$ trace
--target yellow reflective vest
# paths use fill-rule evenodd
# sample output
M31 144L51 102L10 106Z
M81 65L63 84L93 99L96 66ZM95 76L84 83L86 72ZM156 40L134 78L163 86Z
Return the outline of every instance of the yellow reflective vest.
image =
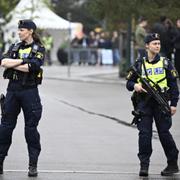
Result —
M42 39L44 45L46 49L47 50L51 50L51 49L53 45L53 38L50 36L46 36L48 37L44 36Z
M154 83L159 85L161 89L166 89L168 88L167 84L166 71L164 65L164 57L161 57L159 61L157 63L153 64L148 62L149 61L144 60L145 68L146 68L147 76L146 75L143 65L143 64L141 65L142 73L142 77L147 79L147 80L149 79L154 82ZM153 87L153 83L151 82L150 83Z
M18 55L20 59L27 58L28 58L28 57L30 53L32 48L30 47L29 47L25 49L21 49L20 47L18 54Z

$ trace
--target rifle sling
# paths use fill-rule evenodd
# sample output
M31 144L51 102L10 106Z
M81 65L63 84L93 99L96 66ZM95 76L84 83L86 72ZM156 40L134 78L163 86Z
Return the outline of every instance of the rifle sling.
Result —
M161 89L159 85L158 84L166 79L166 77L163 78L156 82L156 83L149 78L147 72L146 67L144 62L144 58L142 62L144 70L146 77L148 80L149 81L153 83L154 87L155 87L159 90L160 90L161 93Z

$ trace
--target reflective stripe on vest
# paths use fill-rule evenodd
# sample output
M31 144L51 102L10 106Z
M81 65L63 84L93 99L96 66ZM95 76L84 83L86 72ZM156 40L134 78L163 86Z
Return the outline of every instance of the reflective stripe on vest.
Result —
M166 73L164 66L164 59L162 56L159 61L157 63L153 64L149 63L146 61L144 61L147 73L149 79L153 81L154 83L159 85L161 89L168 88L167 84ZM142 73L142 77L147 79L146 74L145 75L143 64L141 65ZM160 80L165 79L162 81ZM152 82L151 84L153 85Z

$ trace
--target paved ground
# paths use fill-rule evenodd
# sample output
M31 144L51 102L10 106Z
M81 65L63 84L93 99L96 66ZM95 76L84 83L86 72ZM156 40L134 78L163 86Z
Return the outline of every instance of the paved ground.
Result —
M71 67L65 66L45 66L44 69L45 73L44 74L45 78L47 78L52 79L50 78L56 79L67 80L72 81L70 80L77 81L91 82L104 83L125 83L125 79L123 78L119 79L118 72L119 72L118 67L108 66L90 66L84 65L86 66L69 66Z
M77 90L77 93L83 95L85 99L89 100L89 93L84 93L89 87L96 90L106 88L104 95L106 96L107 92L111 92L111 88L117 90L112 92L118 94L121 89L122 96L122 102L127 106L127 102L123 100L128 95L120 88L124 88L125 81L124 78L119 79L118 74L118 68L109 66L73 66L69 68L65 66L55 66L47 67L44 67L44 84L41 90L41 95L44 102L49 111L45 112L44 123L41 124L41 129L43 136L42 143L45 149L42 153L40 161L39 177L30 179L45 180L134 180L138 179L161 180L180 180L180 174L173 177L161 177L159 173L165 163L160 161L165 158L160 156L162 150L158 141L154 141L154 146L159 148L153 157L153 162L149 178L139 178L137 164L136 149L132 148L136 146L136 142L132 139L136 138L137 133L134 129L122 126L117 126L116 122L107 120L102 117L97 117L91 116L87 113L81 113L77 107L73 107L71 103L64 106L65 102L61 101L62 97L75 104L79 104L86 109L90 109L98 111L102 110L102 114L108 114L109 110L117 116L116 112L107 108L107 104L104 102L99 103L101 98L95 96L91 98L97 105L101 105L101 109L93 109L94 104L90 102L79 100L71 90ZM15 143L11 148L7 161L4 175L0 176L0 180L24 180L28 179L25 165L27 155L23 153L26 149L24 141L24 137L19 137L19 133L23 133L22 127L17 126L14 139ZM55 126L47 131L48 122L54 114L54 122ZM172 129L175 136L179 141L179 123ZM50 140L50 136L65 146L60 146L59 150L55 149L57 143ZM64 126L59 126L59 118L56 116L64 116L68 119L61 120ZM110 104L116 101L116 96L111 97L106 97ZM128 106L121 113L120 118L124 119ZM0 77L1 86L0 91L4 90L5 84ZM127 131L129 132L128 141L124 141L122 137L127 136ZM122 144L121 149L122 155L119 151L119 144ZM13 152L17 153L19 157L15 157ZM63 157L53 157L58 154ZM61 91L61 95L57 97L59 91ZM51 105L55 106L53 112ZM16 167L13 165L18 160ZM118 104L120 108L124 105ZM72 130L74 137L70 132ZM73 162L68 160L72 158ZM50 88L51 84L54 89ZM66 96L71 93L70 97ZM80 86L79 90L76 86ZM83 87L83 82L86 83ZM87 122L83 123L84 119ZM176 123L178 119L176 116ZM90 127L97 127L95 128L88 128ZM55 87L53 84L57 84ZM77 137L83 137L80 139ZM2 73L1 67L0 72Z
M116 172L70 172L66 171L58 172L48 172L50 171L44 172L40 172L39 176L36 178L28 178L26 174L26 172L14 172L10 171L12 172L7 172L7 174L0 176L0 180L30 180L28 179L37 180L178 180L180 179L179 176L169 177L164 178L159 176L155 174L150 176L146 178L139 178L137 174L133 174Z

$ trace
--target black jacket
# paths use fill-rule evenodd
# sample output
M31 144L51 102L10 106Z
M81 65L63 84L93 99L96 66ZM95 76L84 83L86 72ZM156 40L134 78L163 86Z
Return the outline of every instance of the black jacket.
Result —
M169 88L168 93L170 97L170 105L176 107L179 99L179 91L177 83L177 78L174 74L175 70L176 71L174 67L171 62L171 61L168 60L168 65L166 69L165 68L166 72L167 84ZM130 71L127 77L127 80L126 87L129 91L133 91L134 90L134 86L137 81L138 78L136 74L131 71ZM141 74L141 68L142 60L140 59L138 59L135 63L134 65L140 74ZM160 55L158 53L151 63L153 64L157 63L160 59ZM146 59L147 61L147 56Z

